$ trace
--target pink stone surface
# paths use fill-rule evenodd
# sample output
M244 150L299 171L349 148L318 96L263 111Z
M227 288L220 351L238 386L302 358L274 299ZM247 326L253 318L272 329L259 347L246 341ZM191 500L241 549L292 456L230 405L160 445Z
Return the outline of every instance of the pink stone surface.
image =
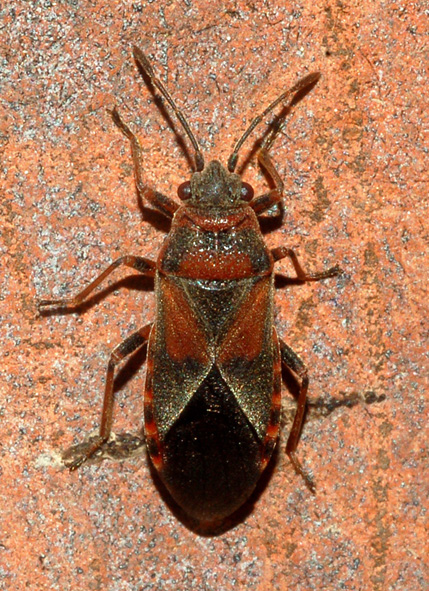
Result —
M0 515L0 589L137 591L177 589L275 591L295 590L422 591L428 587L425 517L427 506L427 449L423 430L427 420L424 360L427 349L427 264L427 147L424 143L426 75L424 36L428 26L422 2L203 2L111 2L7 2L1 10L0 86L1 248ZM226 161L233 145L255 113L308 72L320 69L323 79L297 107L271 153L286 184L284 224L265 233L268 245L293 247L309 272L339 263L345 275L319 283L278 289L275 321L280 334L306 360L310 375L310 407L299 449L300 458L314 473L318 492L314 498L293 471L284 453L288 426L283 431L275 464L271 465L252 503L218 535L201 536L176 514L151 475L145 453L127 462L105 461L71 473L60 465L62 450L81 441L99 424L105 368L110 350L135 329L154 318L154 297L147 282L118 273L83 311L38 317L36 299L73 294L117 256L129 253L155 258L168 225L137 203L129 147L105 110L116 105L142 139L147 183L174 197L177 185L189 177L189 166L178 142L138 74L129 49L134 43L143 49L185 113L206 157ZM139 359L121 375L114 432L138 432L141 428L144 364ZM261 192L266 184L253 159L243 174ZM262 126L243 150L242 159L265 130ZM293 274L285 260L277 270Z

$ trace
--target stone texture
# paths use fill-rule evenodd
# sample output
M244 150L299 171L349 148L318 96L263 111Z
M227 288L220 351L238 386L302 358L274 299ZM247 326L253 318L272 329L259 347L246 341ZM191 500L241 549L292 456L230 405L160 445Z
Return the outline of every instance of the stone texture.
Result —
M244 590L314 590L419 591L427 588L427 559L423 552L427 486L423 429L426 420L424 358L426 352L425 259L427 226L423 95L426 90L423 35L427 29L423 2L226 2L213 5L202 0L159 2L52 1L7 3L1 10L2 47L0 69L1 229L1 360L0 589L145 591L151 589ZM146 51L186 115L207 157L226 161L234 143L255 113L309 71L320 70L323 76L316 88L298 105L272 152L286 186L283 226L264 224L268 244L295 247L305 268L313 271L339 263L345 275L321 283L279 289L276 298L278 331L304 358L310 370L310 407L298 454L314 473L318 489L314 498L293 472L284 454L286 424L275 463L270 466L252 503L218 535L199 535L171 506L150 471L144 453L128 462L105 461L70 474L60 463L60 451L83 440L98 425L105 368L110 349L133 330L154 317L154 301L149 282L119 274L79 313L37 316L36 299L75 292L120 254L133 253L155 257L168 226L161 217L138 205L129 148L105 110L115 105L138 132L143 145L147 183L172 196L190 171L182 149L137 72L129 51L133 43ZM115 432L138 432L141 427L144 358L139 356L120 373ZM261 192L266 184L252 159L243 176ZM261 126L243 150L242 159L265 129ZM292 274L287 261L278 270Z

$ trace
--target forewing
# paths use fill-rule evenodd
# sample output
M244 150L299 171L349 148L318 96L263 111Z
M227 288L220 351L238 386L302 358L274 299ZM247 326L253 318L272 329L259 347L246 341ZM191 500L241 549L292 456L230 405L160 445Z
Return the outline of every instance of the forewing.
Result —
M216 352L216 362L224 379L234 394L240 406L257 432L262 441L265 436L270 417L274 384L274 368L277 360L278 352L273 345L273 289L272 276L249 280L247 293L235 310L235 317L222 341L218 345Z
M154 417L161 440L183 410L209 371L213 360L204 326L192 307L192 303L184 288L181 278L161 276L157 278L157 320L154 330L150 353L153 360L151 382L153 394Z

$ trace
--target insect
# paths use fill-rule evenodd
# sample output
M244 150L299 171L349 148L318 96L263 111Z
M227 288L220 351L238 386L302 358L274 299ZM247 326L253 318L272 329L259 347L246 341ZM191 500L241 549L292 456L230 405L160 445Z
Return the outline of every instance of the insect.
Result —
M122 256L73 298L39 301L39 309L77 307L115 269L124 265L154 279L157 310L155 322L143 326L114 348L108 363L101 423L99 434L73 463L70 469L76 469L105 446L111 433L114 399L113 384L115 367L130 354L147 344L147 370L144 397L145 438L150 458L172 496L186 513L200 522L221 520L239 508L251 494L270 458L278 438L281 408L281 369L283 363L301 380L297 407L286 450L294 468L313 490L313 483L296 456L308 390L308 371L298 355L278 337L273 322L274 263L289 256L300 282L314 281L338 275L339 267L309 275L302 268L294 251L286 247L269 249L263 239L257 216L282 202L283 183L268 153L290 110L318 81L320 73L309 74L283 93L255 118L236 144L225 168L217 160L205 165L202 153L186 119L142 52L134 46L133 53L138 67L174 111L193 147L196 172L177 188L180 203L149 188L144 181L141 149L138 139L121 118L116 108L111 113L115 124L130 141L138 193L171 220L171 227L156 261L135 255ZM273 184L273 188L259 197L235 172L239 150L252 131L278 105L284 105L259 147L258 160Z

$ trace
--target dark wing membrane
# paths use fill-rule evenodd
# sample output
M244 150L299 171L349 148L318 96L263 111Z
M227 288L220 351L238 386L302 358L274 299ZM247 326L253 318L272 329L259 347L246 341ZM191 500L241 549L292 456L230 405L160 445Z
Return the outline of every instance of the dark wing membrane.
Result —
M261 444L255 431L240 408L235 397L225 383L217 368L214 365L173 427L166 435L163 446L163 455L166 460L162 470L162 478L176 500L188 514L198 519L206 520L225 517L237 509L251 493L260 475L261 459Z

